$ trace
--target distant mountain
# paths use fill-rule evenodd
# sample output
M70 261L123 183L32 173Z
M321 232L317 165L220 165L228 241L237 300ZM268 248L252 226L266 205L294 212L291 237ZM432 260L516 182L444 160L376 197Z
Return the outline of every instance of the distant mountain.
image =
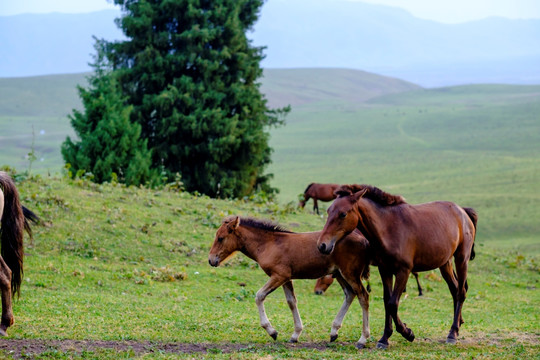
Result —
M266 46L266 58L262 63L265 68L341 68L358 69L399 78L428 87L473 83L489 83L540 84L540 20L514 20L494 18L460 24L444 24L416 18L409 13L398 8L343 0L272 0L264 3L260 19L249 36L257 46ZM0 77L7 77L90 71L88 64L94 53L92 35L110 40L121 39L123 35L113 21L121 15L117 9L86 14L65 14L21 15L0 17Z
M63 14L59 13L41 14L28 14L0 17L0 77L15 77L83 72L91 70L88 64L93 60L92 55L95 54L93 36L110 40L123 39L123 34L114 23L114 19L120 16L120 11L107 10L83 14Z
M340 104L349 106L362 103L379 96L388 95L419 89L417 85L396 79L356 70L336 69L270 69L265 71L261 83L262 91L266 96L271 107L281 107L289 104L294 107L322 103ZM73 108L81 109L81 101L78 96L77 85L86 86L87 82L86 77L91 73L79 73L69 74L14 78L0 78L0 116L33 116L64 117L72 112Z

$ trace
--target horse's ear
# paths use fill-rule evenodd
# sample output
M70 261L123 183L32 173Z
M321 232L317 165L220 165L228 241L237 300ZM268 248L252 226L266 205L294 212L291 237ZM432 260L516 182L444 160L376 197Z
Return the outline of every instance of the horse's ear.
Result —
M352 197L355 203L356 202L361 198L368 192L368 188L367 187L354 193Z
M240 223L240 218L238 215L232 222L231 224L232 226L235 230L239 227Z

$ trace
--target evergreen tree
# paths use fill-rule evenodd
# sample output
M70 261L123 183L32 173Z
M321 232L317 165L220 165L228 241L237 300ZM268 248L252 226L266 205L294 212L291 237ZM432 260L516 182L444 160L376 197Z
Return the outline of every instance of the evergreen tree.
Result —
M121 182L138 185L150 181L154 172L150 171L151 159L151 154L146 145L147 141L140 138L141 129L140 125L131 123L130 117L132 106L126 106L124 102L113 74L107 73L96 66L97 70L95 74L89 78L90 88L77 87L85 109L84 113L74 109L70 116L71 124L80 140L74 142L68 137L62 145L61 151L65 161L71 165L72 171L77 172L81 170L92 173L95 181L100 183L113 180L113 172Z
M179 172L187 190L201 192L212 196L239 197L252 193L258 187L269 190L269 174L263 174L270 161L269 126L282 124L282 117L289 109L268 109L257 80L263 75L259 63L263 59L262 48L252 46L246 35L257 19L263 0L114 0L123 9L123 16L118 22L128 40L116 42L101 41L109 66L116 72L127 102L134 107L130 119L141 126L143 137L152 151L154 168L163 166L170 175Z

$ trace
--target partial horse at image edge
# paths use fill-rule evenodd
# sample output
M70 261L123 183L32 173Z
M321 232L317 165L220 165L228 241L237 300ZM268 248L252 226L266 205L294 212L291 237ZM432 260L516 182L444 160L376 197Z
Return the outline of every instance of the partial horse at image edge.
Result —
M23 274L24 249L23 242L25 230L32 239L32 232L29 221L36 223L40 220L33 212L21 205L18 192L14 182L7 173L0 171L0 241L1 245L0 270L0 284L2 300L2 318L0 324L0 336L6 336L8 327L14 323L12 305L11 300L15 294L19 295Z

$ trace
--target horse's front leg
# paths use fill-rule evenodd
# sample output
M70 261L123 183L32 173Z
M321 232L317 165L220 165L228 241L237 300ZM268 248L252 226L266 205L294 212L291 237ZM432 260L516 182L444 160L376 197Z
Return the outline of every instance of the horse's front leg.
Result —
M298 339L303 329L303 327L299 312L297 306L297 300L295 295L292 281L288 281L283 284L283 288L288 305L293 315L294 327L294 331L289 341L289 342L294 343L298 342Z
M410 273L410 271L406 269L403 269L397 272L394 286L389 302L389 307L390 313L393 319L396 326L396 331L402 335L405 339L411 342L415 340L415 336L413 332L410 328L407 328L406 324L402 322L398 315L398 311L400 298L406 286Z
M12 273L11 271L3 259L0 256L0 286L2 302L2 316L0 324L0 336L7 336L7 328L11 326L14 321L11 298L11 281Z
M379 266L379 272L381 277L383 288L383 296L385 311L385 325L383 335L379 340L377 344L377 348L382 349L386 349L388 346L388 340L393 332L393 327L392 318L388 306L392 291L392 273L386 270Z
M317 215L319 215L319 211L317 198L313 198L314 205L313 207L313 211L317 213Z
M257 292L256 297L256 304L258 308L260 320L260 324L275 341L276 341L278 333L272 326L266 314L264 306L264 301L267 296L276 289L283 284L286 280L281 279L279 278L271 277L263 287Z
M345 296L344 301L341 307L332 324L330 339L331 342L335 341L338 337L338 332L342 325L345 316L356 295L355 295L354 291L351 287L347 281L345 281L341 275L336 275L336 279L341 286Z

